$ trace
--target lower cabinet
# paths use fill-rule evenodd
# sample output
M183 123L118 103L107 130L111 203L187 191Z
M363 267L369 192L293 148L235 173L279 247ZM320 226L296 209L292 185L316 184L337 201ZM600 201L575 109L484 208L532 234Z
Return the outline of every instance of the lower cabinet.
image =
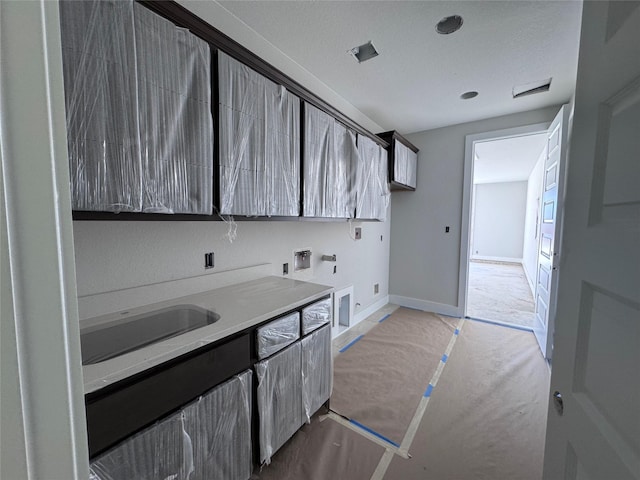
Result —
M301 340L302 366L302 396L305 420L310 423L311 416L330 398L333 378L332 371L331 328L331 324L327 324Z
M260 463L270 463L271 456L301 427L304 422L302 403L301 360L301 342L296 343L267 359L255 364L255 368L258 381L257 396L260 430L259 436L260 450Z
M332 382L331 325L327 324L284 350L262 361L255 364L256 373L258 382L257 401L260 429L260 464L269 464L272 456L306 422L310 422L311 417L331 396Z
M246 480L250 477L252 468L251 439L251 408L252 372L247 370L205 393L197 399L174 413L127 439L94 460L90 466L90 480L183 479L196 480L205 479Z

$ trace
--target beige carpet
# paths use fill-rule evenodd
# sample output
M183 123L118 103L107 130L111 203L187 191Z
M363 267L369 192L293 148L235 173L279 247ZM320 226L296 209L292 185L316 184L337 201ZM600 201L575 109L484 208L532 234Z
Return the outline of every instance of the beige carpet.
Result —
M334 364L334 380L331 409L335 412L354 421L399 445L402 441L423 395L455 330L458 320L412 309L400 308L336 358Z
M535 319L534 306L534 300L522 266L517 264L481 262L471 261L469 265L469 273L467 307L467 317L505 322L527 327L533 327Z
M404 479L464 480L471 479L504 480L540 480L542 472L548 394L550 374L532 333L467 320L464 325L441 377L433 393L416 436L410 449L411 459L394 458L384 478L389 480Z

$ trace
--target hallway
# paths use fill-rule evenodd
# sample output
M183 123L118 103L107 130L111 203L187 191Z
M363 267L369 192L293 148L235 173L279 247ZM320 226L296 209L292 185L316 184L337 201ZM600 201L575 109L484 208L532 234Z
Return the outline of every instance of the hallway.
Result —
M469 276L467 306L466 315L471 318L504 322L530 328L534 326L535 316L533 296L521 265L513 263L497 263L478 261L471 261L469 265Z

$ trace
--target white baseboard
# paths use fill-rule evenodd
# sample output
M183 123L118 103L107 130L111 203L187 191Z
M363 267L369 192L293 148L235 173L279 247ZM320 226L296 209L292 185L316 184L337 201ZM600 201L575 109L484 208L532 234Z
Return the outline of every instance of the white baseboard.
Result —
M438 314L461 318L462 314L459 307L455 306L408 297L396 295L389 295L389 302L398 305L409 308L417 309Z
M488 261L492 262L515 263L522 264L523 260L522 258L508 257L484 256L478 255L472 255L470 260Z
M383 297L379 300L371 305L367 307L363 310L354 315L354 320L350 328L354 325L365 319L389 303L390 298L388 295Z

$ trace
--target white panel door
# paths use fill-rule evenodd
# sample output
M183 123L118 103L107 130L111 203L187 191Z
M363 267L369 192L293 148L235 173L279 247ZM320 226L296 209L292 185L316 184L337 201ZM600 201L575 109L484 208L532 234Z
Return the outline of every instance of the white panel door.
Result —
M570 146L559 284L544 471L544 479L640 480L640 2L584 2L573 131Z
M551 358L553 339L553 322L556 305L557 282L558 278L556 265L560 248L560 240L561 222L557 220L562 218L562 201L564 197L565 173L567 150L567 138L569 110L567 106L562 106L549 128L547 135L547 144L542 185L540 212L541 217L538 250L538 264L537 281L535 295L535 310L536 320L534 326L534 333L545 358Z

